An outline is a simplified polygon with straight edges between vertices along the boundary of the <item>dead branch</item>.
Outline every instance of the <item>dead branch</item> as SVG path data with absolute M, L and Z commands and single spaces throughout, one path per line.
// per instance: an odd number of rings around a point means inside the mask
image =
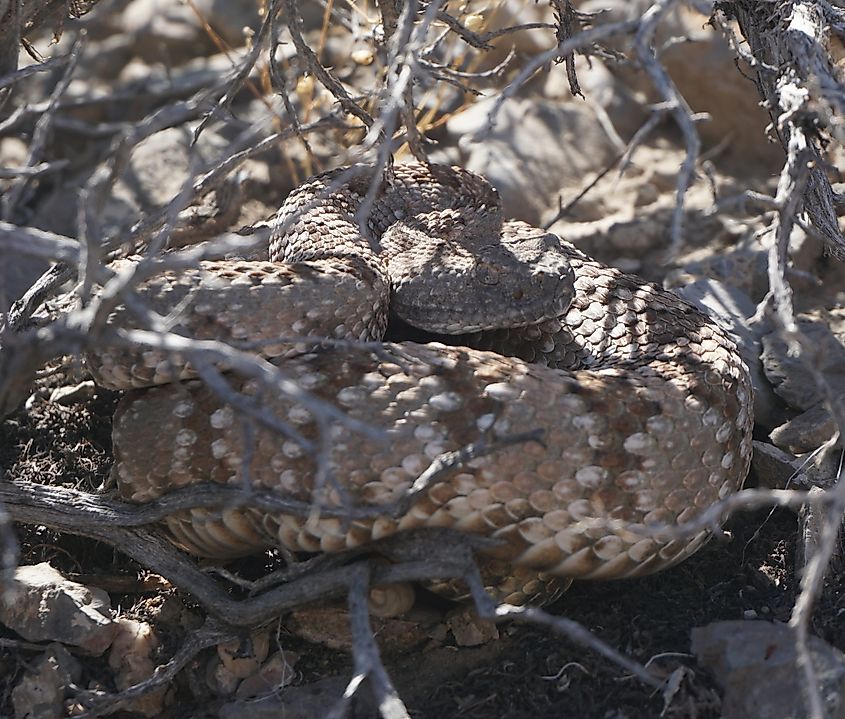
M 50 71 L 68 62 L 68 56 L 47 59 L 40 63 L 17 69 L 0 77 L 0 90 L 3 90 L 19 81 L 38 73 Z
M 108 543 L 194 597 L 212 615 L 232 626 L 257 626 L 285 612 L 313 601 L 356 592 L 359 597 L 349 600 L 354 630 L 360 639 L 370 630 L 359 601 L 371 585 L 442 578 L 461 578 L 469 584 L 480 615 L 493 620 L 515 619 L 547 626 L 571 640 L 595 650 L 651 686 L 663 685 L 640 665 L 627 658 L 571 620 L 555 618 L 539 610 L 525 610 L 507 605 L 497 606 L 485 592 L 472 556 L 473 548 L 486 542 L 452 530 L 427 529 L 408 532 L 373 545 L 370 549 L 390 557 L 395 564 L 370 564 L 363 558 L 346 565 L 314 565 L 315 571 L 300 572 L 287 583 L 241 600 L 233 599 L 155 530 L 138 528 L 155 522 L 165 514 L 189 506 L 202 506 L 195 496 L 185 503 L 186 493 L 165 496 L 149 506 L 136 507 L 72 489 L 22 483 L 0 484 L 0 501 L 14 522 L 40 524 L 61 531 L 84 536 Z M 356 660 L 356 676 L 349 688 L 356 688 L 364 676 L 384 670 L 370 640 L 363 640 L 363 653 Z M 264 508 L 283 506 L 294 514 L 311 509 L 303 503 L 285 505 L 281 498 L 266 494 Z M 382 684 L 385 706 L 394 706 L 388 683 Z M 144 682 L 144 692 L 159 686 L 158 675 L 152 683 Z M 223 496 L 232 488 L 218 487 L 212 494 Z M 120 702 L 142 690 L 132 688 L 131 693 L 119 695 Z M 250 494 L 249 504 L 258 497 Z
M 263 21 L 250 51 L 241 62 L 227 86 L 224 94 L 203 117 L 193 134 L 193 142 L 195 143 L 212 118 L 222 111 L 228 111 L 229 107 L 234 99 L 236 94 L 241 88 L 267 45 L 279 11 L 279 0 L 271 0 Z
M 759 91 L 773 119 L 773 125 L 784 147 L 801 147 L 808 165 L 807 189 L 802 193 L 800 209 L 807 213 L 813 226 L 825 242 L 829 252 L 840 259 L 845 259 L 845 239 L 839 229 L 833 204 L 833 192 L 825 173 L 825 154 L 824 141 L 817 127 L 838 134 L 844 105 L 841 85 L 833 74 L 832 65 L 826 49 L 831 25 L 842 21 L 844 10 L 813 0 L 795 0 L 778 4 L 776 11 L 771 4 L 738 0 L 717 3 L 716 11 L 723 13 L 726 19 L 736 19 L 743 35 L 748 42 Z
M 52 91 L 47 107 L 36 124 L 26 162 L 26 167 L 32 167 L 38 164 L 41 160 L 60 98 L 64 95 L 69 85 L 74 73 L 84 46 L 85 33 L 80 33 L 71 49 L 63 75 Z M 23 175 L 12 186 L 5 195 L 3 199 L 1 217 L 6 220 L 12 220 L 18 204 L 23 198 L 31 182 L 31 176 Z
M 55 59 L 44 64 L 17 71 L 20 45 L 26 42 L 26 37 L 45 25 L 51 24 L 55 27 L 60 27 L 64 17 L 79 17 L 89 11 L 99 0 L 0 0 L 0 110 L 9 96 L 8 87 L 18 80 L 57 64 Z
M 368 594 L 370 583 L 370 565 L 360 565 L 357 574 L 350 585 L 348 593 L 349 618 L 353 639 L 354 674 L 342 696 L 329 714 L 329 719 L 342 719 L 346 716 L 349 703 L 364 679 L 369 678 L 373 687 L 377 705 L 383 719 L 410 719 L 407 709 L 397 693 L 383 664 L 370 621 L 368 601 Z
M 138 518 L 132 519 L 134 508 L 89 494 L 76 490 L 48 486 L 4 483 L 0 485 L 0 499 L 12 521 L 27 524 L 40 524 L 62 532 L 88 537 L 108 544 L 190 594 L 212 615 L 233 626 L 256 626 L 296 607 L 322 599 L 342 596 L 359 572 L 354 563 L 300 576 L 288 583 L 244 600 L 235 600 L 183 553 L 175 548 L 158 530 L 137 527 Z M 437 557 L 430 554 L 431 544 L 426 544 L 428 556 L 422 559 L 389 565 L 375 565 L 371 579 L 374 584 L 386 584 L 403 581 L 422 581 L 431 577 L 456 578 L 463 576 L 464 567 L 449 556 Z M 450 553 L 455 544 L 467 541 L 460 533 L 433 529 L 430 533 Z M 409 533 L 396 541 L 413 543 L 418 534 Z
M 823 127 L 836 136 L 840 132 L 833 119 L 843 113 L 842 86 L 834 76 L 827 48 L 827 35 L 832 21 L 843 19 L 843 11 L 812 0 L 778 3 L 776 10 L 746 1 L 718 3 L 718 10 L 737 21 L 755 60 L 758 88 L 773 118 L 774 128 L 786 150 L 787 158 L 780 176 L 775 201 L 776 213 L 772 228 L 774 239 L 769 252 L 769 295 L 780 334 L 802 359 L 825 395 L 839 427 L 840 437 L 845 429 L 845 411 L 819 367 L 812 344 L 795 322 L 792 291 L 786 280 L 786 263 L 790 234 L 800 212 L 805 212 L 830 253 L 841 260 L 845 258 L 845 241 L 838 226 L 832 189 L 824 171 L 824 140 L 818 128 Z M 835 551 L 845 499 L 840 481 L 829 493 L 830 510 L 824 523 L 817 553 L 810 558 L 801 580 L 801 592 L 794 606 L 790 624 L 796 631 L 796 647 L 799 667 L 804 676 L 810 715 L 815 719 L 824 717 L 824 705 L 808 645 L 810 618 L 828 566 Z
M 301 59 L 320 82 L 335 98 L 344 110 L 361 120 L 367 128 L 373 127 L 374 119 L 371 115 L 352 99 L 340 82 L 321 64 L 313 51 L 302 36 L 300 15 L 295 0 L 285 0 L 285 6 L 286 18 L 289 32 Z
M 560 58 L 564 58 L 577 50 L 595 45 L 601 41 L 619 36 L 630 35 L 637 31 L 641 24 L 637 19 L 615 23 L 610 23 L 592 28 L 585 29 L 572 38 L 568 38 L 554 47 L 532 58 L 523 64 L 519 72 L 497 96 L 489 112 L 486 126 L 479 131 L 473 139 L 481 143 L 491 134 L 495 126 L 497 116 L 505 102 L 516 94 L 540 68 Z
M 662 18 L 677 4 L 675 0 L 658 0 L 642 16 L 635 36 L 634 47 L 641 65 L 649 76 L 664 102 L 663 109 L 671 113 L 683 136 L 686 147 L 686 156 L 677 178 L 676 187 L 676 200 L 670 227 L 671 242 L 667 255 L 672 256 L 681 248 L 685 197 L 694 180 L 696 164 L 700 153 L 700 140 L 694 126 L 692 113 L 686 101 L 678 91 L 665 68 L 661 65 L 652 47 L 654 34 Z

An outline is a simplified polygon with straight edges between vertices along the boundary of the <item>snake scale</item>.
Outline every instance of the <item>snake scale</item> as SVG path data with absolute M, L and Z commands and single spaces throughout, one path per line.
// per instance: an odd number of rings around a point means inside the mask
M 270 408 L 286 426 L 287 437 L 260 426 L 247 433 L 237 411 L 199 380 L 185 359 L 152 349 L 132 351 L 109 346 L 87 357 L 96 379 L 108 388 L 133 389 L 121 401 L 114 420 L 114 476 L 125 499 L 143 503 L 184 485 L 207 481 L 251 484 L 309 502 L 318 490 L 321 506 L 389 503 L 400 497 L 436 457 L 482 439 L 494 440 L 537 429 L 543 441 L 512 445 L 470 461 L 422 493 L 404 516 L 346 521 L 330 516 L 301 517 L 244 508 L 197 509 L 170 516 L 165 522 L 176 544 L 200 556 L 233 557 L 278 545 L 295 552 L 337 552 L 417 527 L 449 527 L 501 540 L 485 559 L 486 575 L 500 598 L 515 602 L 547 597 L 555 578 L 618 578 L 645 574 L 676 564 L 705 543 L 707 531 L 681 541 L 647 529 L 687 522 L 743 484 L 751 454 L 751 386 L 748 372 L 726 332 L 681 298 L 637 277 L 600 264 L 556 236 L 516 221 L 503 221 L 497 191 L 482 177 L 456 167 L 397 163 L 384 174 L 364 223 L 355 217 L 375 177 L 372 168 L 359 166 L 322 173 L 291 192 L 278 213 L 268 261 L 208 261 L 191 271 L 165 273 L 139 287 L 139 298 L 162 315 L 177 316 L 176 332 L 195 338 L 246 341 L 285 371 L 291 391 L 270 392 L 260 379 L 231 378 L 244 400 Z M 357 432 L 341 419 L 320 419 L 298 391 L 332 402 L 348 418 L 387 432 L 386 442 Z M 389 317 L 425 332 L 428 342 L 384 342 Z M 287 336 L 373 341 L 368 343 L 280 341 Z M 108 321 L 117 326 L 132 326 L 132 315 L 120 307 Z M 320 454 L 333 482 L 321 475 L 316 458 Z

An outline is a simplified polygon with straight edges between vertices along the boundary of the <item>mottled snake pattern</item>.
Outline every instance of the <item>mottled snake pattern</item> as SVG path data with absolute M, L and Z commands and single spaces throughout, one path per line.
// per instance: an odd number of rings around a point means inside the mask
M 270 392 L 261 379 L 229 376 L 244 400 L 271 409 L 288 429 L 285 435 L 255 424 L 247 433 L 237 409 L 199 380 L 186 358 L 152 349 L 105 347 L 87 358 L 96 379 L 107 387 L 129 389 L 114 418 L 114 476 L 125 499 L 143 503 L 183 486 L 205 481 L 252 485 L 325 506 L 386 504 L 402 496 L 436 457 L 470 444 L 537 429 L 542 441 L 515 444 L 469 461 L 423 492 L 403 516 L 345 521 L 335 516 L 301 517 L 240 507 L 202 508 L 171 515 L 165 522 L 175 543 L 198 556 L 235 557 L 279 545 L 292 552 L 338 552 L 418 527 L 450 527 L 499 540 L 481 559 L 486 579 L 499 598 L 514 602 L 546 599 L 567 578 L 614 578 L 643 575 L 675 564 L 705 543 L 706 530 L 680 541 L 653 529 L 687 522 L 743 485 L 751 455 L 752 397 L 748 372 L 727 332 L 683 299 L 637 277 L 600 264 L 560 238 L 520 222 L 503 220 L 497 193 L 482 177 L 456 167 L 397 163 L 381 179 L 364 222 L 357 216 L 375 177 L 371 167 L 343 168 L 315 177 L 292 192 L 279 210 L 268 261 L 207 261 L 194 270 L 161 274 L 138 288 L 139 299 L 162 315 L 177 315 L 176 332 L 193 338 L 246 342 L 285 372 L 290 392 Z M 339 419 L 320 418 L 301 396 L 302 391 L 333 404 L 347 417 L 385 432 L 386 441 L 363 435 Z M 108 321 L 117 326 L 133 326 L 131 313 L 120 307 Z M 284 341 L 292 337 L 328 338 L 347 342 Z M 390 342 L 391 335 L 426 340 Z

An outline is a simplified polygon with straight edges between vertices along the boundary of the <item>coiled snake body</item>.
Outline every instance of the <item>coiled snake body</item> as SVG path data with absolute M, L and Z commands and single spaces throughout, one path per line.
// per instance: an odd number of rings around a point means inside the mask
M 140 503 L 195 482 L 250 483 L 310 502 L 318 485 L 320 506 L 389 503 L 401 496 L 436 457 L 476 441 L 538 429 L 543 441 L 514 445 L 472 460 L 426 490 L 403 516 L 347 521 L 332 516 L 301 517 L 241 508 L 199 509 L 169 517 L 167 524 L 177 544 L 200 555 L 231 557 L 279 544 L 292 551 L 334 552 L 419 526 L 452 527 L 502 540 L 491 555 L 500 597 L 519 602 L 538 590 L 538 576 L 612 578 L 647 574 L 680 561 L 706 541 L 706 532 L 678 541 L 646 530 L 688 521 L 742 485 L 751 454 L 751 390 L 748 372 L 725 332 L 680 298 L 638 278 L 601 265 L 557 237 L 518 222 L 502 222 L 496 191 L 479 176 L 452 167 L 396 165 L 382 181 L 365 225 L 354 218 L 373 179 L 369 168 L 338 170 L 317 177 L 292 192 L 280 210 L 268 262 L 205 262 L 198 270 L 160 276 L 141 287 L 141 298 L 163 315 L 181 309 L 179 330 L 192 337 L 257 341 L 260 353 L 281 365 L 290 378 L 289 391 L 269 393 L 257 378 L 233 383 L 247 399 L 270 407 L 287 427 L 288 437 L 260 427 L 246 433 L 237 411 L 196 379 L 189 364 L 156 352 L 107 349 L 88 358 L 97 379 L 111 388 L 163 385 L 126 394 L 114 423 L 115 475 L 124 497 Z M 407 324 L 439 335 L 442 343 L 329 344 L 321 347 L 277 340 L 292 335 L 381 341 L 389 310 Z M 348 417 L 387 432 L 387 442 L 360 434 L 338 418 L 326 419 L 296 393 L 303 390 L 332 403 Z M 118 309 L 111 322 L 129 324 L 128 312 Z

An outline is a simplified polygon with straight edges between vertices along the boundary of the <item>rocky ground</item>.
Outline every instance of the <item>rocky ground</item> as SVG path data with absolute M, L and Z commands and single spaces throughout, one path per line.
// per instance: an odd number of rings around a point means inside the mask
M 790 231 L 788 273 L 800 329 L 808 339 L 803 354 L 790 350 L 771 318 L 754 311 L 768 294 L 767 253 L 773 240 L 774 198 L 785 156 L 746 65 L 701 13 L 681 4 L 658 25 L 659 59 L 694 113 L 702 145 L 675 241 L 672 237 L 678 178 L 689 145 L 638 62 L 629 36 L 616 37 L 606 51 L 575 63 L 584 98 L 573 96 L 565 64 L 544 63 L 500 108 L 494 128 L 487 124 L 499 94 L 531 60 L 556 44 L 554 26 L 503 34 L 483 53 L 452 39 L 444 58 L 473 77 L 478 96 L 446 82 L 417 87 L 417 122 L 434 144 L 428 156 L 482 173 L 499 189 L 508 215 L 548 227 L 602 261 L 661 283 L 702 304 L 737 332 L 755 376 L 755 459 L 748 485 L 765 489 L 831 487 L 838 471 L 839 452 L 833 444 L 837 403 L 845 396 L 845 265 L 832 257 L 804 217 Z M 17 81 L 0 111 L 0 168 L 36 167 L 31 174 L 1 173 L 0 311 L 5 313 L 47 267 L 46 261 L 5 240 L 13 224 L 68 238 L 99 236 L 116 247 L 154 242 L 154 229 L 137 224 L 154 216 L 166 221 L 168 248 L 183 247 L 268 221 L 287 192 L 312 173 L 355 159 L 364 134 L 318 84 L 283 29 L 273 69 L 265 51 L 193 143 L 195 129 L 230 84 L 261 27 L 260 2 L 101 0 L 82 18 L 65 20 L 60 38 L 49 22 L 30 36 L 30 55 L 64 60 Z M 642 580 L 575 584 L 548 612 L 576 621 L 666 683 L 656 690 L 593 650 L 532 624 L 491 624 L 439 603 L 404 618 L 375 622 L 386 666 L 412 717 L 807 717 L 790 620 L 825 517 L 812 510 L 770 509 L 771 501 L 730 517 L 725 534 L 675 569 Z M 51 718 L 76 715 L 100 699 L 140 683 L 191 643 L 206 618 L 201 602 L 105 543 L 61 531 L 46 520 L 17 523 L 17 588 L 0 603 L 0 716 Z M 237 638 L 195 650 L 165 684 L 139 696 L 125 696 L 116 716 L 326 717 L 354 671 L 345 611 L 338 603 L 300 608 Z M 25 482 L 109 494 L 110 425 L 118 394 L 96 388 L 72 347 L 29 382 L 0 393 L 9 413 L 0 426 L 0 460 L 5 482 Z M 383 71 L 372 2 L 341 6 L 299 3 L 305 39 L 347 88 L 363 93 Z M 811 650 L 828 716 L 841 716 L 845 692 L 845 640 L 841 628 L 843 582 L 835 560 L 811 612 Z M 520 0 L 493 0 L 450 9 L 471 29 L 493 31 L 526 22 L 555 23 L 551 9 Z M 578 3 L 580 11 L 611 8 L 601 23 L 639 17 L 650 3 Z M 270 553 L 236 565 L 240 577 L 255 580 L 283 563 Z M 827 176 L 837 189 L 843 155 L 836 140 L 826 146 Z M 57 295 L 35 314 L 36 325 L 65 310 L 70 300 Z M 364 692 L 352 704 L 355 717 L 379 714 Z M 274 72 L 285 74 L 289 108 L 280 100 Z M 253 151 L 231 171 L 222 161 L 249 147 Z M 15 543 L 4 519 L 0 536 L 7 550 Z M 290 108 L 305 131 L 290 133 Z M 199 179 L 214 167 L 221 171 L 200 188 Z M 39 63 L 21 51 L 21 68 Z

